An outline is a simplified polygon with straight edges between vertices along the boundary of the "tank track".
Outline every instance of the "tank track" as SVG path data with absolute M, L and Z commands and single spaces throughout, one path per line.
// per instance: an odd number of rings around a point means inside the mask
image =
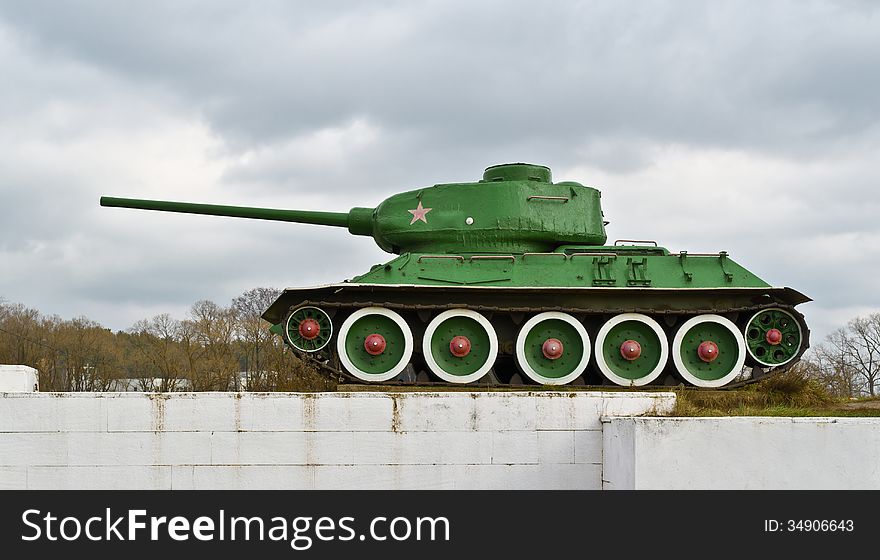
M 569 383 L 561 385 L 541 385 L 523 375 L 510 348 L 510 339 L 529 315 L 546 312 L 559 312 L 573 315 L 586 324 L 591 342 L 595 342 L 596 331 L 608 318 L 625 313 L 641 313 L 653 318 L 663 327 L 670 341 L 677 327 L 689 318 L 704 314 L 720 315 L 731 320 L 742 334 L 750 317 L 761 310 L 782 309 L 796 319 L 802 332 L 802 340 L 796 355 L 784 364 L 774 367 L 763 366 L 747 355 L 743 372 L 731 382 L 712 390 L 740 388 L 786 371 L 796 364 L 809 346 L 809 331 L 804 318 L 793 306 L 776 301 L 766 301 L 759 304 L 691 309 L 687 312 L 640 307 L 612 307 L 583 309 L 557 306 L 521 306 L 511 307 L 454 303 L 446 304 L 416 304 L 386 301 L 368 301 L 346 302 L 307 299 L 290 306 L 290 311 L 308 306 L 320 308 L 334 314 L 333 324 L 338 324 L 342 317 L 364 307 L 381 307 L 400 313 L 420 340 L 431 317 L 443 311 L 468 309 L 487 316 L 501 339 L 498 357 L 492 369 L 479 379 L 468 383 L 454 383 L 437 379 L 424 365 L 420 343 L 414 345 L 417 350 L 404 372 L 389 381 L 369 383 L 346 372 L 340 362 L 336 347 L 336 333 L 325 349 L 319 352 L 306 352 L 290 347 L 303 361 L 341 385 L 379 387 L 422 387 L 432 389 L 455 388 L 512 388 L 522 390 L 546 389 L 563 390 L 577 389 L 654 390 L 680 386 L 697 389 L 678 374 L 671 358 L 658 378 L 652 383 L 633 387 L 623 386 L 608 380 L 596 367 L 596 358 L 592 357 L 584 373 Z

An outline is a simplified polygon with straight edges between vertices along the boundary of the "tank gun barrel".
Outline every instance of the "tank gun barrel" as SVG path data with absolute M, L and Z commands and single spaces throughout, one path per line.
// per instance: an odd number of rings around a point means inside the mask
M 233 206 L 225 205 L 205 204 L 110 197 L 100 197 L 100 205 L 106 207 L 115 207 L 195 214 L 303 223 L 347 228 L 352 234 L 373 236 L 373 208 L 355 208 L 346 213 L 338 212 L 307 211 Z

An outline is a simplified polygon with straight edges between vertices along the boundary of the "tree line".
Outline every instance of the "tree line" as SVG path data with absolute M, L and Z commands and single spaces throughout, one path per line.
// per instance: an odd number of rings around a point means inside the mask
M 28 365 L 40 371 L 40 391 L 108 391 L 126 387 L 131 390 L 160 391 L 190 390 L 195 391 L 298 391 L 331 390 L 335 385 L 301 360 L 268 330 L 269 325 L 259 316 L 279 295 L 279 289 L 255 288 L 235 297 L 228 307 L 205 300 L 194 303 L 183 320 L 163 314 L 138 321 L 126 331 L 114 332 L 85 317 L 65 320 L 57 316 L 47 316 L 25 305 L 0 301 L 0 364 Z

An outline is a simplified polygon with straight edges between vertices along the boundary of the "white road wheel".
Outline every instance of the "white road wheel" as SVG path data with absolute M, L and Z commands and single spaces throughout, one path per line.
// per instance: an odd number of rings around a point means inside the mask
M 412 355 L 414 346 L 412 332 L 402 317 L 394 311 L 379 307 L 368 307 L 356 311 L 346 319 L 340 327 L 337 342 L 337 349 L 340 361 L 347 372 L 361 380 L 369 382 L 383 382 L 394 378 L 406 368 Z
M 428 325 L 423 338 L 423 354 L 429 370 L 443 380 L 452 383 L 469 383 L 480 379 L 493 367 L 498 353 L 498 341 L 496 333 L 490 322 L 481 314 L 468 309 L 451 309 L 438 314 Z
M 746 355 L 746 350 L 743 337 L 733 322 L 721 316 L 713 314 L 707 314 L 694 317 L 686 321 L 678 330 L 673 340 L 672 355 L 676 369 L 686 381 L 698 387 L 716 388 L 726 385 L 734 380 L 742 371 Z
M 669 346 L 666 334 L 657 322 L 647 315 L 635 313 L 623 313 L 615 316 L 604 324 L 597 335 L 595 346 L 596 363 L 602 374 L 611 381 L 622 386 L 642 386 L 653 382 L 663 371 L 668 361 L 669 353 Z
M 516 342 L 516 357 L 518 365 L 529 378 L 538 383 L 545 385 L 561 385 L 569 383 L 581 375 L 586 368 L 591 354 L 590 338 L 582 324 L 571 315 L 559 312 L 543 312 L 529 319 L 520 330 Z

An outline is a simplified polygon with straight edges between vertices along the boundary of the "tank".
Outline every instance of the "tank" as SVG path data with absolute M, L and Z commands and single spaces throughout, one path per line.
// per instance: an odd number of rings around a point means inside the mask
M 704 254 L 670 251 L 653 241 L 618 240 L 608 245 L 599 190 L 573 181 L 553 182 L 549 167 L 513 162 L 486 168 L 480 181 L 438 184 L 393 195 L 374 208 L 356 207 L 346 213 L 302 211 L 102 197 L 103 206 L 293 222 L 347 228 L 352 235 L 373 237 L 378 246 L 396 257 L 348 280 L 326 286 L 287 288 L 262 316 L 293 351 L 335 377 L 358 383 L 431 383 L 497 385 L 613 385 L 631 387 L 686 385 L 714 388 L 739 386 L 793 366 L 809 346 L 809 329 L 795 306 L 811 300 L 794 289 L 769 285 L 723 252 Z

